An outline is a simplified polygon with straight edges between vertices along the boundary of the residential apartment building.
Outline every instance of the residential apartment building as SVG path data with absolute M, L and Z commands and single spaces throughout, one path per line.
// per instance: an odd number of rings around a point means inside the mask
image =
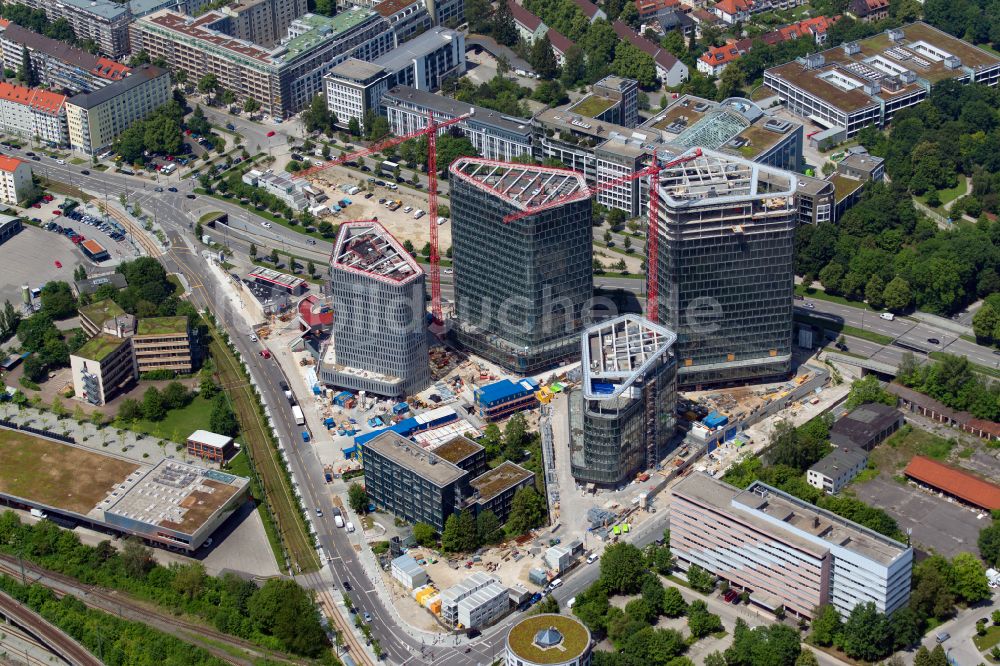
M 799 218 L 795 202 L 797 175 L 706 149 L 689 149 L 684 162 L 660 172 L 657 188 L 660 241 L 657 279 L 659 288 L 657 320 L 677 334 L 678 384 L 685 387 L 784 378 L 791 369 L 794 233 Z
M 41 142 L 50 146 L 64 146 L 68 144 L 68 136 L 66 112 L 66 96 L 36 88 L 29 88 L 0 81 L 0 131 L 18 136 L 24 139 L 33 141 L 37 138 Z
M 186 316 L 172 316 L 168 317 L 139 318 L 133 338 L 133 346 L 140 373 L 158 370 L 171 370 L 180 373 L 190 373 L 193 369 L 191 333 Z
M 353 118 L 357 123 L 363 135 L 367 130 L 365 120 L 368 113 L 379 113 L 382 96 L 390 88 L 391 74 L 379 65 L 351 58 L 333 68 L 325 77 L 325 96 L 329 110 L 335 114 L 340 125 L 347 126 Z
M 836 494 L 866 468 L 868 456 L 864 450 L 853 447 L 838 447 L 807 469 L 807 483 L 829 494 Z
M 522 40 L 530 46 L 536 41 L 542 38 L 548 31 L 548 26 L 538 17 L 514 0 L 506 0 L 507 5 L 519 34 Z
M 547 32 L 557 63 L 561 68 L 565 63 L 566 54 L 573 45 L 573 42 L 556 30 L 549 27 Z
M 743 55 L 749 51 L 753 43 L 749 38 L 740 40 L 735 40 L 720 47 L 709 46 L 707 51 L 699 57 L 696 66 L 698 70 L 707 76 L 719 77 L 727 66 L 737 60 Z
M 472 114 L 468 118 L 452 126 L 462 131 L 479 153 L 488 159 L 507 161 L 532 153 L 532 130 L 527 120 L 505 115 L 493 110 L 475 106 L 408 86 L 397 86 L 382 94 L 382 102 L 392 133 L 397 136 L 411 133 L 428 126 L 431 111 L 436 121 L 450 120 L 463 115 Z M 451 128 L 442 128 L 440 134 L 447 132 Z
M 764 74 L 764 85 L 780 97 L 790 111 L 824 126 L 835 141 L 850 138 L 866 126 L 885 127 L 899 110 L 915 105 L 927 97 L 932 85 L 945 79 L 995 86 L 1000 78 L 1000 58 L 922 22 L 915 22 L 857 42 L 851 42 L 768 69 Z
M 0 155 L 0 203 L 11 205 L 17 205 L 26 200 L 33 190 L 32 170 L 29 163 L 16 158 Z
M 116 138 L 134 123 L 143 119 L 171 100 L 171 82 L 169 71 L 145 63 L 135 69 L 127 78 L 103 87 L 93 92 L 77 94 L 66 101 L 66 112 L 70 144 L 73 150 L 89 155 L 96 155 L 112 145 Z
M 320 377 L 325 383 L 351 390 L 361 390 L 381 396 L 398 397 L 413 395 L 427 387 L 431 380 L 426 337 L 424 272 L 398 241 L 376 220 L 342 223 L 331 257 L 331 277 L 332 307 L 336 315 L 331 340 L 321 360 Z
M 278 198 L 295 211 L 305 210 L 309 203 L 308 199 L 304 191 L 305 184 L 295 180 L 285 173 L 277 173 L 272 170 L 261 171 L 257 169 L 250 169 L 241 178 L 242 182 L 253 187 L 260 187 Z
M 82 347 L 70 356 L 70 363 L 75 397 L 95 405 L 103 405 L 131 383 L 138 379 L 138 368 L 130 337 L 121 337 L 102 332 L 92 338 Z
M 750 602 L 772 611 L 782 606 L 786 612 L 810 619 L 821 604 L 832 604 L 845 618 L 857 604 L 873 602 L 879 612 L 888 614 L 908 604 L 914 551 L 910 547 L 757 481 L 743 491 L 700 472 L 694 472 L 674 486 L 670 521 L 671 551 L 681 569 L 696 564 L 728 582 L 733 589 L 750 591 Z
M 306 0 L 238 0 L 219 9 L 220 13 L 230 18 L 227 32 L 236 38 L 264 46 L 272 46 L 284 39 L 292 22 L 308 12 Z
M 402 43 L 430 29 L 433 23 L 424 0 L 384 0 L 373 7 L 374 11 L 386 18 L 396 34 L 397 43 Z
M 689 79 L 688 67 L 667 50 L 638 34 L 632 28 L 617 20 L 612 25 L 619 38 L 628 42 L 634 47 L 650 56 L 654 62 L 658 77 L 664 86 L 671 87 L 679 86 Z M 588 0 L 577 0 L 585 3 Z
M 260 103 L 263 113 L 282 118 L 306 108 L 316 94 L 323 92 L 323 77 L 340 62 L 352 57 L 366 61 L 373 61 L 396 46 L 394 32 L 384 17 L 368 9 L 354 7 L 332 17 L 307 14 L 292 21 L 286 38 L 276 47 L 268 49 L 226 34 L 229 18 L 214 10 L 194 18 L 164 9 L 134 22 L 131 31 L 135 50 L 144 50 L 153 58 L 161 57 L 174 68 L 184 70 L 192 81 L 210 73 L 216 75 L 222 88 L 232 91 L 241 99 L 253 99 Z
M 865 22 L 875 22 L 883 20 L 889 16 L 890 10 L 890 4 L 889 0 L 851 0 L 847 7 L 847 11 L 848 15 Z
M 676 383 L 677 363 L 670 351 L 677 337 L 665 328 L 636 315 L 623 315 L 590 327 L 581 334 L 581 365 L 583 376 L 581 390 L 571 392 L 571 436 L 570 459 L 572 476 L 579 483 L 615 488 L 629 482 L 641 471 L 654 468 L 675 431 Z
M 25 0 L 21 3 L 33 9 L 39 9 L 44 11 L 50 23 L 62 18 L 70 24 L 78 40 L 93 40 L 101 54 L 117 60 L 130 52 L 129 25 L 133 17 L 129 5 L 107 0 Z
M 387 71 L 392 75 L 392 85 L 403 85 L 432 92 L 440 88 L 441 81 L 450 76 L 457 76 L 465 73 L 465 39 L 462 33 L 444 27 L 434 27 L 405 43 L 377 58 L 373 62 Z
M 465 20 L 465 4 L 464 0 L 426 0 L 427 10 L 431 17 L 433 25 L 446 27 L 454 29 L 459 27 Z
M 592 235 L 590 195 L 582 174 L 560 169 L 496 162 L 484 159 L 462 157 L 450 166 L 453 257 L 455 276 L 455 324 L 453 331 L 459 343 L 516 374 L 531 374 L 573 357 L 579 353 L 578 339 L 592 294 Z M 545 210 L 505 223 L 503 217 L 528 211 L 543 204 L 550 204 Z M 550 203 L 557 197 L 570 197 L 557 206 Z
M 92 54 L 61 41 L 50 38 L 22 27 L 14 23 L 0 21 L 0 59 L 4 68 L 16 71 L 23 64 L 24 51 L 27 50 L 39 82 L 54 91 L 72 94 L 92 91 L 125 78 L 131 70 L 127 66 L 110 59 Z

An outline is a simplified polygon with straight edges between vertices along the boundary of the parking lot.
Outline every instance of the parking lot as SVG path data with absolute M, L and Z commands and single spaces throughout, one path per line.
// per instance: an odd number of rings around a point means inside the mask
M 950 558 L 961 552 L 976 552 L 978 533 L 985 525 L 976 512 L 935 494 L 922 490 L 911 484 L 902 484 L 884 475 L 866 483 L 853 486 L 858 498 L 866 502 L 884 509 L 896 520 L 903 531 L 912 530 L 911 537 L 914 547 L 924 550 L 931 550 Z
M 81 264 L 90 265 L 79 250 L 64 236 L 59 236 L 26 224 L 22 231 L 0 245 L 0 265 L 4 266 L 0 274 L 0 304 L 7 299 L 17 308 L 22 303 L 21 294 L 21 286 L 25 284 L 36 287 L 50 280 L 61 280 L 72 283 L 74 269 Z M 57 267 L 56 262 L 62 265 Z

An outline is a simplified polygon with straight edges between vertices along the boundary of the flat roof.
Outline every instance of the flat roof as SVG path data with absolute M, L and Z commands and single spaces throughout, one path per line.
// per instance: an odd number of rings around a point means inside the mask
M 379 65 L 354 58 L 349 58 L 330 70 L 327 76 L 334 78 L 341 78 L 359 82 L 363 82 L 380 75 L 387 74 L 385 68 Z
M 643 142 L 656 142 L 660 140 L 660 136 L 653 132 L 645 131 L 641 128 L 631 128 L 603 121 L 598 121 L 585 115 L 575 112 L 568 108 L 547 108 L 533 116 L 533 121 L 557 130 L 587 135 L 601 139 L 607 139 L 616 134 Z
M 510 461 L 505 461 L 497 467 L 484 473 L 471 481 L 470 485 L 479 492 L 481 501 L 487 501 L 499 495 L 514 486 L 520 484 L 533 477 L 535 474 Z
M 106 502 L 105 513 L 150 525 L 154 525 L 186 534 L 193 534 L 230 500 L 247 486 L 248 479 L 213 470 L 198 467 L 174 460 L 163 459 L 149 470 L 119 497 Z
M 162 76 L 168 76 L 168 71 L 150 64 L 144 64 L 132 70 L 128 77 L 109 84 L 89 93 L 81 93 L 69 98 L 68 103 L 87 109 L 92 109 L 115 98 Z
M 107 251 L 101 244 L 96 241 L 92 239 L 86 239 L 80 245 L 87 250 L 92 254 L 97 255 L 102 253 L 106 253 Z
M 440 445 L 433 449 L 433 453 L 438 456 L 451 463 L 457 464 L 484 449 L 482 446 L 468 438 L 460 435 Z
M 295 19 L 292 24 L 306 30 L 292 39 L 284 42 L 273 52 L 276 61 L 291 61 L 321 44 L 328 42 L 333 38 L 362 24 L 374 17 L 381 21 L 386 21 L 371 9 L 357 6 L 350 6 L 331 17 L 309 13 L 303 15 Z M 388 21 L 384 25 L 389 28 Z
M 540 614 L 524 618 L 511 627 L 507 635 L 507 644 L 510 650 L 521 659 L 534 664 L 560 664 L 572 661 L 587 651 L 591 643 L 591 634 L 585 625 L 574 617 L 568 615 L 552 614 Z M 554 629 L 558 634 L 559 642 L 551 647 L 539 646 L 535 641 L 539 633 Z
M 901 418 L 901 413 L 893 407 L 879 403 L 868 403 L 859 406 L 846 415 L 835 421 L 830 430 L 831 435 L 835 434 L 843 436 L 853 440 L 866 441 Z
M 905 475 L 983 509 L 992 511 L 1000 508 L 1000 486 L 982 479 L 967 471 L 955 468 L 923 456 L 914 456 L 904 471 Z
M 423 271 L 410 254 L 380 223 L 374 220 L 348 222 L 342 223 L 332 254 L 331 265 L 333 269 L 365 276 L 381 282 L 402 285 L 415 282 L 424 275 Z
M 627 314 L 589 327 L 581 334 L 582 362 L 584 377 L 584 391 L 586 399 L 610 400 L 618 397 L 643 376 L 646 371 L 671 348 L 677 339 L 676 333 L 637 315 Z
M 404 108 L 409 105 L 434 111 L 436 120 L 455 118 L 472 112 L 472 116 L 464 122 L 492 126 L 505 131 L 526 136 L 531 134 L 530 124 L 528 120 L 506 115 L 494 110 L 476 106 L 447 97 L 408 86 L 396 86 L 385 93 L 382 98 L 382 105 L 392 104 Z
M 568 108 L 569 112 L 576 113 L 593 118 L 609 109 L 616 104 L 619 100 L 612 99 L 592 92 Z
M 127 10 L 127 6 L 119 3 L 108 0 L 59 0 L 60 4 L 68 6 L 85 13 L 94 15 L 110 21 L 112 21 L 123 16 Z
M 835 172 L 829 176 L 828 180 L 834 185 L 835 199 L 838 203 L 858 190 L 864 187 L 865 183 L 858 179 Z
M 76 290 L 81 293 L 93 293 L 103 285 L 109 284 L 118 290 L 127 287 L 127 281 L 124 276 L 118 273 L 113 273 L 107 275 L 99 276 L 75 282 Z
M 257 266 L 248 275 L 249 278 L 260 279 L 284 287 L 291 289 L 297 288 L 305 283 L 305 279 L 264 267 Z
M 35 504 L 86 516 L 143 465 L 84 448 L 52 441 L 22 432 L 2 428 L 0 432 L 0 493 Z
M 186 316 L 171 316 L 169 317 L 163 317 L 145 318 L 139 319 L 136 334 L 140 335 L 169 334 L 179 334 L 188 332 L 188 320 Z
M 852 469 L 867 460 L 867 456 L 862 450 L 852 447 L 843 448 L 838 447 L 811 466 L 809 470 L 823 475 L 829 477 L 836 477 L 842 470 Z
M 420 59 L 442 47 L 453 43 L 460 34 L 453 30 L 438 26 L 426 31 L 414 38 L 407 41 L 377 58 L 373 63 L 395 73 L 411 65 L 414 60 Z
M 462 157 L 453 162 L 449 170 L 456 177 L 522 210 L 526 210 L 569 197 L 575 194 L 580 197 L 574 201 L 590 198 L 590 191 L 581 173 L 564 169 L 518 164 L 480 158 Z M 563 203 L 571 203 L 567 198 Z
M 680 134 L 683 130 L 697 122 L 706 112 L 716 107 L 718 102 L 690 95 L 685 95 L 671 103 L 668 107 L 640 125 L 643 128 L 654 128 L 675 135 Z
M 435 454 L 424 449 L 417 444 L 391 431 L 387 431 L 366 442 L 363 447 L 377 453 L 440 487 L 444 487 L 462 478 L 467 472 Z
M 126 313 L 117 303 L 110 299 L 106 299 L 86 306 L 82 306 L 78 308 L 79 313 L 84 316 L 96 326 L 101 327 L 107 321 L 115 317 Z
M 233 441 L 232 437 L 204 430 L 197 430 L 187 437 L 187 441 L 192 441 L 218 448 L 223 448 L 227 446 Z
M 79 349 L 71 355 L 95 361 L 100 363 L 112 353 L 126 343 L 126 339 L 104 333 L 100 333 L 88 341 Z

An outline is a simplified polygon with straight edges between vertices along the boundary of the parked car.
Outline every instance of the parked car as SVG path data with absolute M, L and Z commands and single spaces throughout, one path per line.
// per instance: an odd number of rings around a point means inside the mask
M 266 136 L 269 138 L 275 136 L 276 132 L 272 130 L 268 132 L 267 132 Z
M 81 171 L 82 176 L 83 175 L 90 175 L 90 171 L 85 169 Z

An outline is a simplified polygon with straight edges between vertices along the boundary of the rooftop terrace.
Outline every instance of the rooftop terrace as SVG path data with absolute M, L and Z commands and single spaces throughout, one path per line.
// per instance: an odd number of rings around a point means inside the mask
M 480 445 L 464 436 L 458 436 L 440 445 L 433 449 L 433 453 L 438 456 L 451 463 L 456 464 L 483 449 Z
M 613 106 L 617 101 L 594 94 L 590 94 L 568 109 L 568 111 L 592 118 L 594 118 Z
M 397 284 L 406 284 L 416 280 L 424 274 L 413 258 L 385 228 L 375 220 L 369 221 L 348 222 L 341 225 L 340 232 L 333 251 L 332 267 L 336 270 L 341 270 L 373 278 L 379 281 Z
M 552 614 L 542 614 L 523 618 L 509 630 L 507 641 L 512 651 L 523 660 L 536 664 L 560 664 L 572 661 L 586 651 L 590 645 L 591 637 L 589 630 L 578 620 L 571 616 Z M 548 646 L 552 641 L 548 637 L 553 628 L 558 634 L 558 643 Z M 541 631 L 546 638 L 541 645 L 535 642 Z
M 96 326 L 99 328 L 107 321 L 117 316 L 125 314 L 125 311 L 116 303 L 111 298 L 84 306 L 78 308 L 80 314 L 84 316 Z

